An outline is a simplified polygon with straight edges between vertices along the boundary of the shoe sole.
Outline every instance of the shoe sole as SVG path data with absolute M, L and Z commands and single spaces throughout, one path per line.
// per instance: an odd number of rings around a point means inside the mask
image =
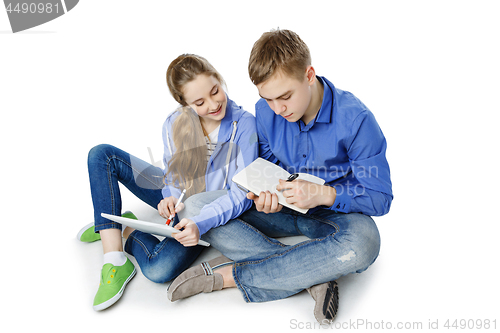
M 81 241 L 81 236 L 82 238 L 83 233 L 91 227 L 95 225 L 94 224 L 93 222 L 85 226 L 79 231 L 77 235 L 77 239 Z
M 126 286 L 131 279 L 135 276 L 136 272 L 136 270 L 134 266 L 134 270 L 125 282 L 117 294 L 107 301 L 104 302 L 97 305 L 93 306 L 94 311 L 100 311 L 105 309 L 109 307 L 118 301 L 121 297 Z
M 328 288 L 325 295 L 322 312 L 326 319 L 330 321 L 334 319 L 337 313 L 339 304 L 338 285 L 336 281 L 330 281 L 328 284 Z

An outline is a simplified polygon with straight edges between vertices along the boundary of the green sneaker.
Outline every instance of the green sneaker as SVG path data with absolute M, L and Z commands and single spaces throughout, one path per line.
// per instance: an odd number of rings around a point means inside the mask
M 85 242 L 90 243 L 101 239 L 100 235 L 99 233 L 95 233 L 94 227 L 94 223 L 89 223 L 89 224 L 85 226 L 79 231 L 77 235 L 77 239 L 83 242 Z
M 100 311 L 109 307 L 119 300 L 122 295 L 126 285 L 136 274 L 136 269 L 132 262 L 128 258 L 125 264 L 121 266 L 115 266 L 109 263 L 103 265 L 99 287 L 94 299 L 93 307 L 95 311 Z
M 99 233 L 95 233 L 94 224 L 95 223 L 89 223 L 89 224 L 85 226 L 78 232 L 77 237 L 78 240 L 89 243 L 100 240 L 101 238 Z M 137 218 L 132 212 L 128 211 L 127 211 L 120 216 L 124 217 L 129 218 L 138 220 L 137 219 Z

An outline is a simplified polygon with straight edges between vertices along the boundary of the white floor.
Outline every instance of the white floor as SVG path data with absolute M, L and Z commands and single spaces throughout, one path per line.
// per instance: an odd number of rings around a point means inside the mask
M 350 330 L 445 329 L 463 332 L 483 324 L 481 331 L 491 332 L 500 325 L 498 273 L 500 222 L 498 215 L 500 179 L 498 170 L 500 62 L 498 1 L 286 1 L 151 1 L 85 0 L 63 16 L 25 32 L 12 34 L 6 11 L 0 10 L 0 38 L 1 184 L 0 299 L 3 306 L 0 315 L 2 326 L 17 332 L 199 332 L 218 329 L 230 332 L 279 332 L 309 328 Z M 313 299 L 305 292 L 277 302 L 246 304 L 236 288 L 171 303 L 166 298 L 166 286 L 149 282 L 140 271 L 128 286 L 121 300 L 108 310 L 96 314 L 91 305 L 98 285 L 102 252 L 100 243 L 84 244 L 74 239 L 79 229 L 93 218 L 86 162 L 88 149 L 100 143 L 112 144 L 161 167 L 162 145 L 161 124 L 177 105 L 167 90 L 164 75 L 169 63 L 181 53 L 197 53 L 207 58 L 224 77 L 231 98 L 253 114 L 258 91 L 248 78 L 247 66 L 251 47 L 263 32 L 279 27 L 296 31 L 309 46 L 317 74 L 327 77 L 337 87 L 354 93 L 374 114 L 388 141 L 387 153 L 395 197 L 389 215 L 376 219 L 382 238 L 381 254 L 373 266 L 363 273 L 340 278 L 340 308 L 334 327 L 318 327 L 313 316 Z M 123 191 L 124 207 L 144 219 L 155 219 L 155 211 Z M 199 260 L 217 256 L 211 248 Z
M 128 286 L 121 300 L 112 307 L 100 313 L 96 313 L 90 308 L 97 285 L 100 268 L 101 243 L 83 244 L 74 239 L 67 241 L 76 261 L 71 268 L 76 273 L 74 298 L 71 303 L 71 312 L 78 310 L 78 318 L 84 318 L 99 323 L 99 327 L 148 328 L 152 330 L 164 326 L 169 329 L 184 329 L 188 331 L 202 331 L 206 325 L 212 329 L 218 327 L 247 332 L 262 329 L 280 331 L 299 329 L 351 329 L 355 330 L 375 328 L 395 329 L 399 327 L 417 329 L 427 329 L 438 322 L 442 329 L 447 319 L 487 319 L 494 320 L 498 309 L 494 296 L 498 291 L 493 275 L 479 270 L 490 261 L 485 257 L 477 257 L 460 249 L 462 242 L 458 239 L 453 240 L 453 235 L 459 236 L 463 233 L 450 231 L 450 238 L 443 244 L 436 242 L 444 233 L 441 227 L 436 227 L 435 234 L 426 230 L 411 230 L 407 225 L 418 222 L 417 218 L 402 219 L 401 210 L 396 207 L 389 216 L 377 219 L 382 236 L 382 249 L 378 259 L 366 272 L 346 276 L 339 279 L 340 307 L 336 320 L 332 326 L 322 326 L 315 321 L 313 314 L 314 301 L 306 291 L 286 299 L 274 302 L 246 304 L 237 288 L 199 295 L 172 303 L 166 297 L 167 284 L 156 284 L 148 280 L 139 272 Z M 156 212 L 133 198 L 128 198 L 130 208 L 141 218 L 161 222 Z M 218 256 L 218 251 L 209 247 L 195 263 Z M 302 237 L 282 238 L 282 241 L 289 244 L 300 241 Z

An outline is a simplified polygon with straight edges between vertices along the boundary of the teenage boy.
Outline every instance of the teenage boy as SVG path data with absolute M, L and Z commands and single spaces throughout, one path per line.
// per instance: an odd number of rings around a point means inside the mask
M 323 186 L 299 179 L 288 182 L 281 180 L 276 189 L 282 190 L 287 202 L 309 210 L 306 215 L 281 206 L 276 195 L 264 191 L 258 196 L 248 192 L 247 197 L 255 202 L 254 207 L 221 228 L 214 229 L 212 234 L 206 234 L 207 239 L 229 259 L 223 257 L 190 269 L 179 276 L 169 288 L 169 299 L 174 300 L 199 293 L 235 286 L 239 288 L 247 302 L 259 302 L 281 299 L 307 289 L 315 301 L 314 317 L 321 323 L 333 320 L 338 309 L 338 287 L 335 280 L 346 274 L 364 271 L 374 262 L 379 253 L 380 241 L 378 230 L 371 216 L 379 216 L 388 213 L 393 198 L 389 167 L 386 158 L 386 141 L 373 115 L 367 107 L 351 93 L 338 89 L 327 79 L 316 75 L 307 46 L 296 33 L 286 30 L 276 30 L 263 34 L 253 47 L 249 62 L 249 74 L 261 97 L 255 107 L 261 157 L 279 165 L 291 173 L 304 172 L 318 176 L 326 181 Z M 305 234 L 310 239 L 295 245 L 285 245 L 273 238 Z M 232 238 L 222 237 L 222 230 Z

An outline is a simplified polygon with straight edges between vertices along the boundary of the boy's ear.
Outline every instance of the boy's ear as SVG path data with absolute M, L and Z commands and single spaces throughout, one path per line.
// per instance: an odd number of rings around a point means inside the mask
M 316 78 L 315 70 L 312 65 L 311 65 L 306 68 L 306 78 L 309 84 L 310 85 L 311 85 L 315 82 Z

